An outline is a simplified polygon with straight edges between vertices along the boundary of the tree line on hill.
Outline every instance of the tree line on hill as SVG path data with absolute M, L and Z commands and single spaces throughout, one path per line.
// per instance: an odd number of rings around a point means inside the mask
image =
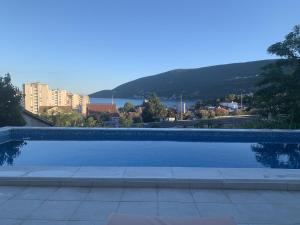
M 173 70 L 150 76 L 140 78 L 123 84 L 111 90 L 100 91 L 90 95 L 91 98 L 110 98 L 112 95 L 116 98 L 143 98 L 154 92 L 161 98 L 173 100 L 179 100 L 182 94 L 187 99 L 193 100 L 202 99 L 213 99 L 233 93 L 237 94 L 241 92 L 249 93 L 256 90 L 255 83 L 261 78 L 259 74 L 262 72 L 261 68 L 266 65 L 275 61 L 276 60 L 261 60 L 257 61 L 219 65 L 190 69 L 181 69 Z

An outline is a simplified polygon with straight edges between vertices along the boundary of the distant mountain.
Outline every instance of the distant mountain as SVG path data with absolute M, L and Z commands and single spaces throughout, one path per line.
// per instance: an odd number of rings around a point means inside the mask
M 125 83 L 111 90 L 104 90 L 91 94 L 90 97 L 97 98 L 105 98 L 113 96 L 116 98 L 140 98 L 154 91 L 159 97 L 170 99 L 178 99 L 182 93 L 184 99 L 205 99 L 222 97 L 228 94 L 234 93 L 238 94 L 242 91 L 247 92 L 255 91 L 255 84 L 259 79 L 262 67 L 275 61 L 273 60 L 261 60 L 257 61 L 212 66 L 193 69 L 181 69 L 173 70 L 155 75 L 141 78 Z

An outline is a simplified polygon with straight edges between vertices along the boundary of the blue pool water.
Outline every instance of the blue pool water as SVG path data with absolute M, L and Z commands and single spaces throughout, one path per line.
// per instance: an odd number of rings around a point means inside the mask
M 223 167 L 250 168 L 263 167 L 300 169 L 300 144 L 266 143 L 258 143 L 192 142 L 158 141 L 63 141 L 27 140 L 25 141 L 16 141 L 10 142 L 0 145 L 0 165 L 5 166 L 21 166 L 19 165 L 40 166 L 135 166 L 188 167 Z

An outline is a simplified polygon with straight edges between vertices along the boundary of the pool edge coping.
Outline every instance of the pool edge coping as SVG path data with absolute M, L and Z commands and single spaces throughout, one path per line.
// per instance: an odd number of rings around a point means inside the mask
M 63 127 L 5 127 L 0 129 L 0 142 L 4 142 L 12 140 L 19 140 L 23 139 L 28 140 L 47 140 L 51 141 L 56 140 L 72 140 L 89 141 L 93 140 L 126 141 L 176 141 L 180 142 L 189 141 L 194 142 L 196 141 L 209 142 L 276 142 L 279 140 L 286 143 L 298 143 L 300 139 L 300 130 L 256 129 L 204 129 L 182 128 L 93 128 Z
M 59 186 L 82 187 L 141 187 L 192 188 L 223 189 L 272 190 L 300 190 L 300 170 L 296 169 L 277 169 L 255 168 L 211 168 L 189 167 L 35 167 L 28 167 L 12 167 L 14 168 L 4 167 L 0 168 L 0 186 Z

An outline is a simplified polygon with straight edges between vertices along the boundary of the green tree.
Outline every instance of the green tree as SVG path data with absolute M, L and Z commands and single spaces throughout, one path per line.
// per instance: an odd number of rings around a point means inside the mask
M 167 110 L 166 108 L 166 117 L 175 118 L 176 118 L 176 110 L 172 108 L 168 108 Z
M 63 127 L 79 127 L 83 126 L 85 121 L 84 120 L 83 116 L 79 113 L 74 111 L 70 113 L 53 113 L 49 115 L 50 114 L 45 113 L 40 115 L 43 117 L 44 117 L 50 121 L 56 126 Z
M 126 102 L 123 107 L 123 111 L 126 113 L 133 112 L 135 112 L 135 108 L 133 104 L 130 102 Z
M 135 123 L 142 123 L 143 121 L 142 122 L 142 117 L 138 116 L 136 116 L 132 118 L 134 124 Z
M 201 109 L 197 111 L 196 110 L 196 115 L 201 119 L 210 119 L 215 117 L 215 112 L 213 110 L 209 110 Z
M 229 111 L 223 108 L 217 108 L 215 111 L 215 115 L 218 116 L 227 116 L 229 113 Z
M 194 110 L 198 110 L 204 107 L 205 105 L 202 100 L 198 100 L 194 105 L 194 107 L 193 105 Z
M 84 126 L 87 127 L 96 127 L 100 125 L 99 121 L 93 117 L 91 116 L 86 118 L 85 118 L 84 122 Z
M 112 117 L 110 114 L 111 113 L 104 112 L 102 112 L 98 114 L 98 116 L 99 120 L 103 122 L 106 121 L 110 121 Z
M 258 84 L 259 89 L 254 96 L 256 107 L 260 109 L 262 115 L 277 119 L 285 114 L 288 122 L 287 126 L 291 128 L 299 126 L 300 122 L 300 24 L 294 27 L 293 31 L 286 35 L 285 40 L 271 45 L 268 49 L 268 53 L 281 57 L 281 60 L 276 61 L 276 62 L 265 67 L 262 80 Z
M 129 127 L 133 124 L 133 120 L 130 116 L 122 115 L 119 117 L 119 122 L 122 127 Z
M 209 110 L 209 118 L 215 118 L 216 114 L 215 111 L 211 110 Z
M 25 122 L 23 118 L 21 113 L 22 111 L 21 105 L 22 95 L 18 88 L 14 86 L 11 82 L 11 79 L 10 74 L 7 74 L 2 77 L 0 77 L 0 127 L 3 126 L 21 126 L 25 125 Z
M 63 112 L 53 113 L 55 112 L 49 113 L 51 114 L 45 112 L 41 114 L 41 117 L 43 117 L 52 122 L 55 126 L 64 127 L 96 127 L 101 125 L 101 122 L 99 121 L 95 118 L 91 116 L 86 118 L 81 114 L 75 111 L 70 111 L 72 112 Z
M 161 103 L 160 99 L 155 95 L 157 94 L 151 94 L 143 104 L 143 108 L 142 117 L 144 122 L 152 122 L 156 121 L 160 118 L 165 116 L 166 114 L 166 110 L 165 106 Z
M 209 118 L 209 111 L 207 110 L 201 109 L 203 110 L 198 110 L 197 112 L 197 116 L 202 119 L 206 119 Z
M 230 94 L 225 97 L 225 101 L 231 101 L 229 102 L 233 101 L 236 101 L 237 100 L 237 96 L 234 94 Z

